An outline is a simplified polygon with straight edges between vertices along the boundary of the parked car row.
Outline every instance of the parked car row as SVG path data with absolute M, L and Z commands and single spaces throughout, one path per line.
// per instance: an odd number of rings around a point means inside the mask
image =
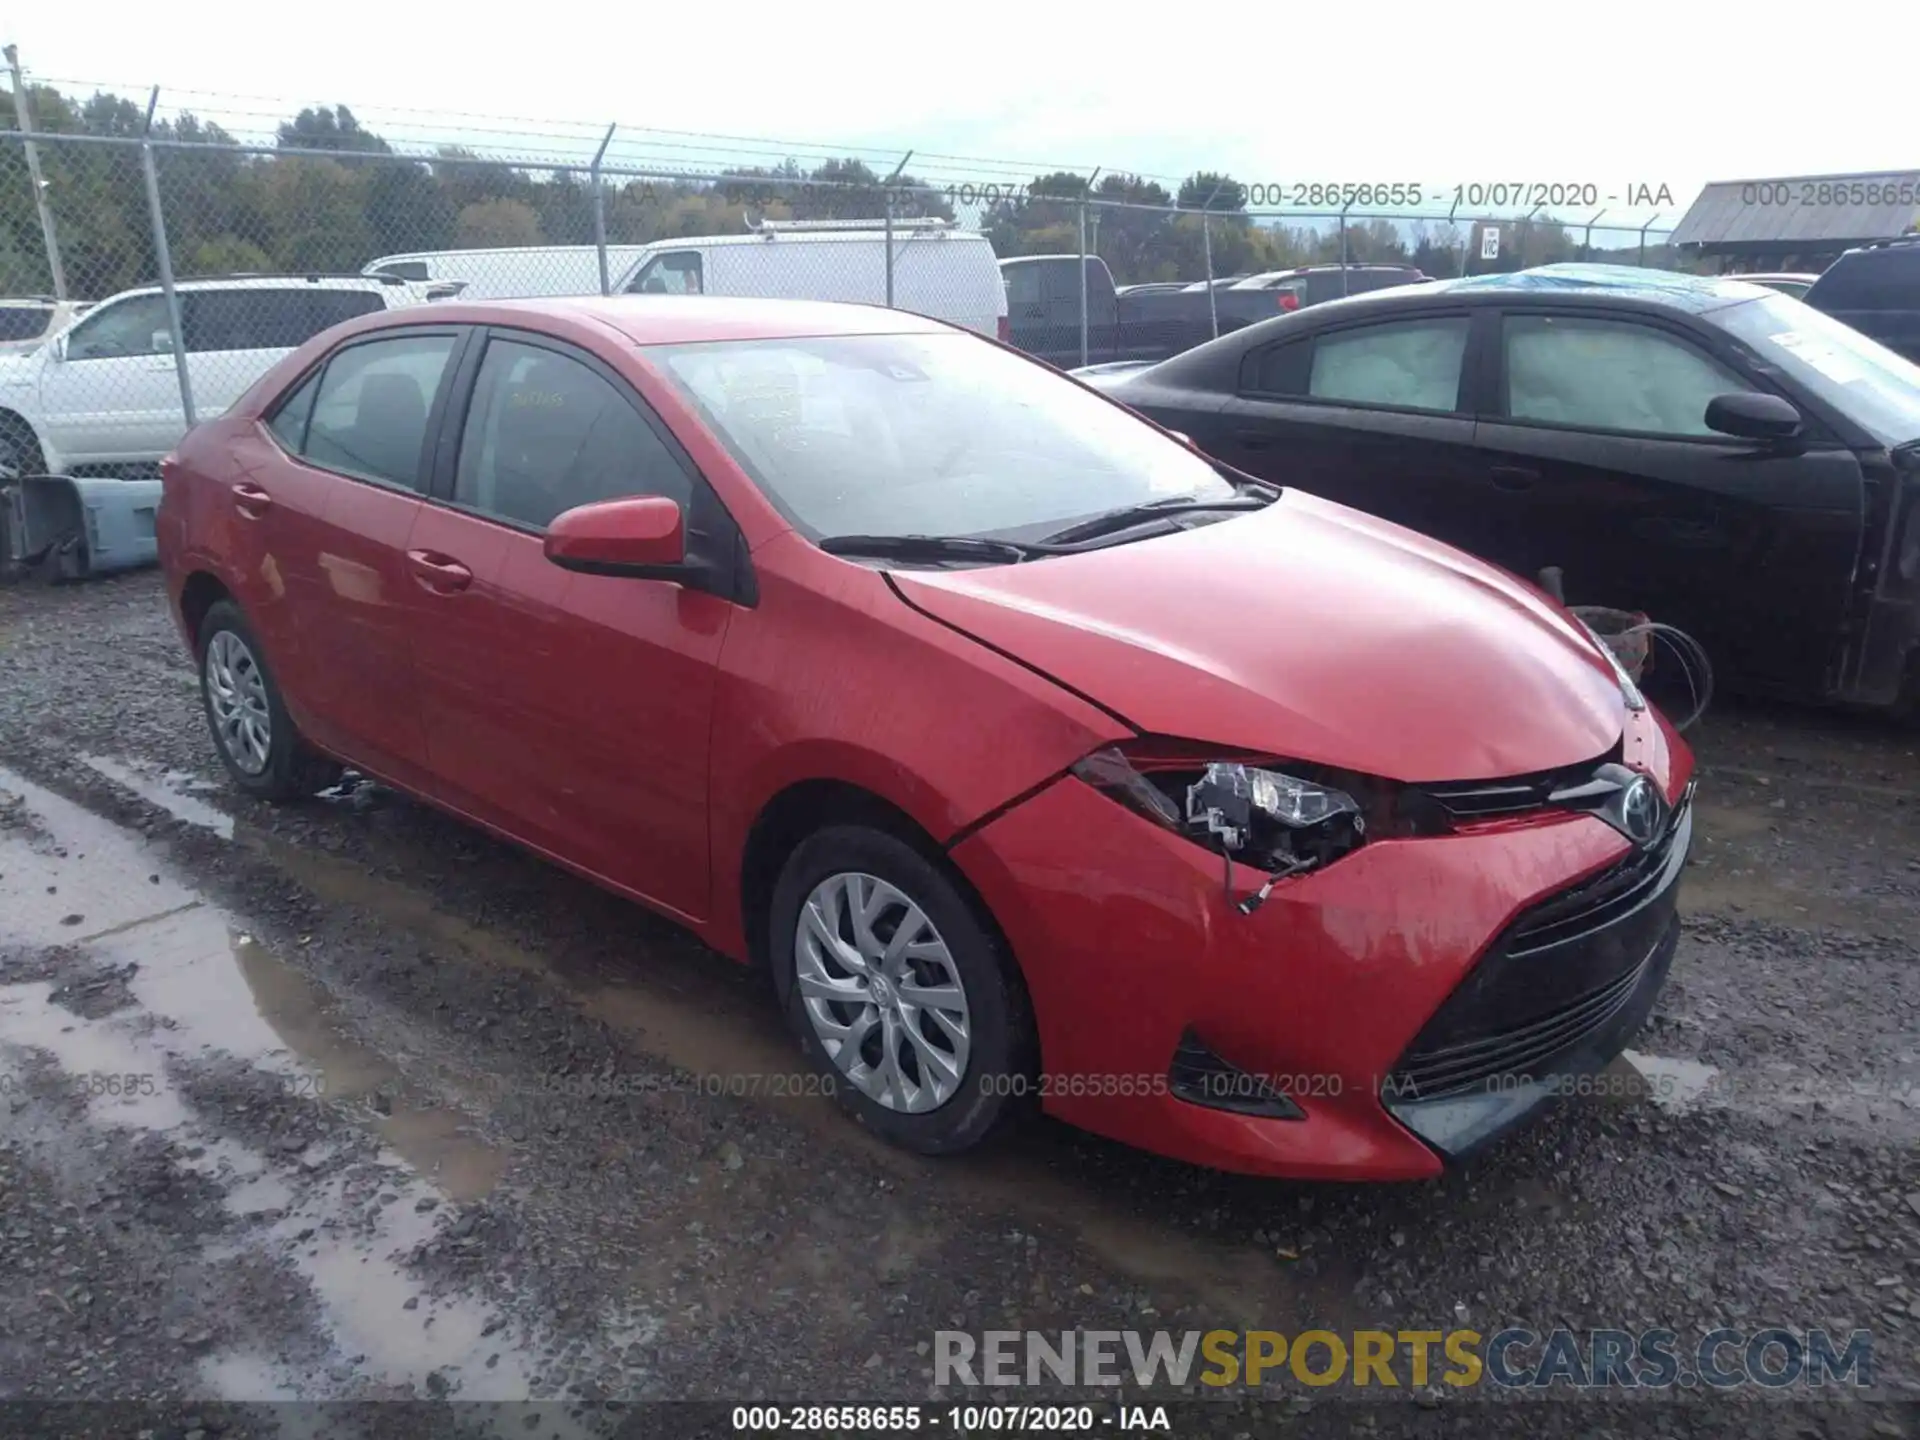
M 1198 1163 L 1278 1176 L 1428 1177 L 1529 1117 L 1615 1056 L 1649 1014 L 1675 952 L 1677 892 L 1691 842 L 1692 759 L 1601 641 L 1529 584 L 1429 537 L 1230 466 L 1051 368 L 954 326 L 872 306 L 620 296 L 403 307 L 359 316 L 308 341 L 169 457 L 157 525 L 170 605 L 199 671 L 211 741 L 237 786 L 269 800 L 310 795 L 349 766 L 498 833 L 675 919 L 730 958 L 764 964 L 801 1050 L 852 1117 L 891 1142 L 930 1154 L 962 1150 L 1034 1101 L 1071 1123 Z M 1336 358 L 1348 389 L 1389 368 L 1426 396 L 1452 342 L 1433 328 L 1378 355 Z M 1283 327 L 1389 299 L 1381 294 L 1269 323 Z M 1193 353 L 1218 365 L 1240 335 Z
M 677 238 L 647 246 L 610 247 L 616 293 L 836 300 L 898 306 L 998 339 L 1007 339 L 1007 299 L 989 240 L 938 221 L 898 221 L 890 234 L 873 221 L 766 223 L 749 234 Z M 117 294 L 65 328 L 0 358 L 0 476 L 36 473 L 136 476 L 150 473 L 187 429 L 166 298 L 157 286 Z M 249 276 L 180 281 L 182 348 L 197 420 L 216 417 L 280 358 L 318 332 L 353 316 L 460 295 L 476 299 L 598 293 L 598 254 L 592 245 L 429 253 L 380 257 L 354 276 Z M 19 329 L 47 323 L 37 302 L 20 307 Z
M 1082 273 L 1085 278 L 1085 363 L 1120 365 L 1153 363 L 1255 322 L 1339 297 L 1428 279 L 1418 268 L 1386 265 L 1315 266 L 1189 283 L 1148 283 L 1116 287 L 1105 262 L 1096 256 L 1046 255 L 1007 258 L 999 262 L 1007 287 L 1010 340 L 1018 348 L 1063 368 L 1082 364 Z
M 1920 676 L 1920 367 L 1817 309 L 1755 284 L 1618 267 L 1569 265 L 1394 289 L 1253 326 L 1149 368 L 1095 371 L 1081 377 L 1246 474 L 1329 497 L 1406 526 L 1528 577 L 1557 567 L 1568 602 L 1643 611 L 1698 638 L 1718 671 L 1753 689 L 1875 706 L 1913 702 Z

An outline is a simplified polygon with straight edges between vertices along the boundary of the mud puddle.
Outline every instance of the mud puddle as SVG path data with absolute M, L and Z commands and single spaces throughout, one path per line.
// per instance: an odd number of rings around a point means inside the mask
M 12 1074 L 51 1064 L 87 1127 L 137 1131 L 164 1139 L 172 1165 L 217 1185 L 231 1221 L 206 1242 L 208 1263 L 247 1258 L 293 1269 L 311 1296 L 331 1357 L 325 1365 L 290 1365 L 276 1352 L 228 1346 L 197 1361 L 199 1387 L 213 1398 L 240 1400 L 458 1393 L 462 1398 L 524 1398 L 538 1367 L 542 1340 L 482 1297 L 427 1285 L 406 1262 L 459 1224 L 458 1209 L 500 1186 L 509 1158 L 474 1135 L 457 1108 L 408 1104 L 406 1080 L 391 1061 L 344 1030 L 329 995 L 167 867 L 157 849 L 9 772 L 0 769 L 0 1044 Z M 342 1121 L 341 1110 L 375 1094 L 399 1096 L 357 1119 Z M 16 1127 L 48 1124 L 45 1113 L 15 1105 Z M 258 1133 L 262 1111 L 275 1128 Z

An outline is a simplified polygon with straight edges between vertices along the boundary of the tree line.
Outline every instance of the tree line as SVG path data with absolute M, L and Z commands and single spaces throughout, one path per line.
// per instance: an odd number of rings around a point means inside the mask
M 304 109 L 277 127 L 275 153 L 244 149 L 220 125 L 186 114 L 154 124 L 152 138 L 196 147 L 157 146 L 154 155 L 172 265 L 178 278 L 235 273 L 353 272 L 380 255 L 416 250 L 594 243 L 594 206 L 586 170 L 507 166 L 452 145 L 424 157 L 401 154 L 342 105 Z M 1201 171 L 1174 190 L 1133 175 L 1108 175 L 1089 191 L 1084 176 L 1052 173 L 973 213 L 1001 256 L 1075 252 L 1079 242 L 1079 199 L 1103 202 L 1088 206 L 1088 242 L 1121 282 L 1200 278 L 1210 246 L 1213 274 L 1224 275 L 1339 260 L 1341 237 L 1311 228 L 1261 223 L 1246 214 L 1246 188 L 1228 176 Z M 722 180 L 609 180 L 604 221 L 609 243 L 636 244 L 674 237 L 742 232 L 752 219 L 874 218 L 891 202 L 895 218 L 957 218 L 947 195 L 907 174 L 883 177 L 857 158 L 803 167 L 797 160 L 734 172 Z M 50 142 L 37 148 L 70 292 L 94 300 L 158 277 L 139 154 L 133 147 Z M 1479 262 L 1476 234 L 1460 226 L 1366 220 L 1347 226 L 1346 259 L 1414 264 L 1432 276 L 1460 274 L 1471 253 L 1474 270 L 1512 268 L 1580 256 L 1582 246 L 1557 222 L 1536 221 L 1505 243 L 1499 262 Z M 0 292 L 47 293 L 51 278 L 22 148 L 8 143 L 0 157 Z M 78 100 L 43 85 L 29 90 L 37 132 L 139 139 L 146 129 L 144 107 L 109 91 Z M 0 96 L 0 119 L 17 130 L 11 94 Z

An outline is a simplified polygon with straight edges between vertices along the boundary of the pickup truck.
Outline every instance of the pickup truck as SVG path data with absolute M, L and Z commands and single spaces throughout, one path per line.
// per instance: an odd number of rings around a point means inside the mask
M 1423 281 L 1429 278 L 1412 266 L 1370 265 L 1315 266 L 1214 280 L 1209 307 L 1209 282 L 1144 284 L 1116 287 L 1103 260 L 1086 256 L 1087 366 L 1119 366 L 1158 362 L 1212 338 L 1266 319 L 1346 294 Z M 1012 257 L 999 262 L 1007 286 L 1010 339 L 1016 347 L 1061 368 L 1081 368 L 1079 258 L 1074 255 Z
M 1080 266 L 1084 262 L 1086 279 L 1088 363 L 1163 360 L 1211 337 L 1204 290 L 1191 294 L 1189 286 L 1147 285 L 1118 292 L 1106 264 L 1099 257 L 1068 255 L 1012 257 L 999 262 L 1007 286 L 1010 341 L 1015 347 L 1062 369 L 1080 366 Z

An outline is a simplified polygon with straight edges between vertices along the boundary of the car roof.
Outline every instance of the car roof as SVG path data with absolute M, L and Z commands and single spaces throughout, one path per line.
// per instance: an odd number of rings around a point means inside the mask
M 1578 295 L 1584 298 L 1616 298 L 1702 313 L 1763 295 L 1764 288 L 1736 277 L 1701 276 L 1629 266 L 1565 262 L 1512 273 L 1491 274 L 1443 281 L 1433 287 L 1422 287 L 1420 293 L 1431 294 L 1437 289 L 1452 295 Z
M 391 310 L 369 322 L 367 329 L 420 324 L 533 325 L 541 319 L 596 323 L 639 345 L 850 335 L 951 332 L 955 328 L 911 312 L 874 305 L 817 301 L 666 295 L 617 295 L 541 298 L 471 302 L 451 298 L 431 305 Z
M 316 289 L 352 289 L 420 293 L 438 282 L 408 282 L 389 277 L 354 275 L 341 276 L 301 274 L 257 275 L 177 280 L 174 289 L 179 292 L 251 289 L 283 289 L 295 286 L 310 286 Z M 153 283 L 116 292 L 108 298 L 165 293 L 162 286 Z

